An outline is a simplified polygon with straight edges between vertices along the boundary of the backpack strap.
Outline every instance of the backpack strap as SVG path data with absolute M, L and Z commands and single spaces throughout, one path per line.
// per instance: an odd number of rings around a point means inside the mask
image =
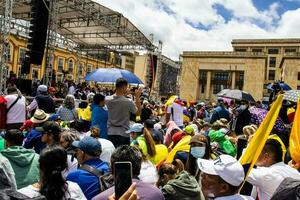
M 99 187 L 99 192 L 102 192 L 103 188 L 102 181 L 102 177 L 103 173 L 95 168 L 91 166 L 84 164 L 80 166 L 80 169 L 87 171 L 92 174 L 98 177 Z
M 14 102 L 10 105 L 6 111 L 7 114 L 11 108 L 16 104 L 21 97 L 19 94 L 18 96 Z

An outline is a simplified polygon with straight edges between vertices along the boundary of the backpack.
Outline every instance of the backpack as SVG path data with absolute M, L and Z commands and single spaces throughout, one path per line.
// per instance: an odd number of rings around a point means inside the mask
M 290 178 L 292 177 L 288 177 L 284 179 L 276 190 L 274 194 L 271 199 L 272 200 L 282 200 L 286 199 L 291 200 L 300 200 L 300 181 L 296 179 Z
M 79 169 L 81 169 L 87 171 L 92 174 L 98 177 L 99 185 L 99 193 L 100 193 L 106 190 L 114 185 L 114 179 L 112 174 L 110 173 L 105 173 L 105 174 L 102 172 L 93 167 L 83 164 L 85 165 L 81 165 Z

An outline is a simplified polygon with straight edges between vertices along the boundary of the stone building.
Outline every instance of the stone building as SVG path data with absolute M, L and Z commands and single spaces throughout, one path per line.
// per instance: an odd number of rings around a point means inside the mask
M 300 89 L 300 39 L 237 39 L 232 41 L 233 51 L 185 51 L 182 55 L 182 65 L 180 81 L 180 97 L 189 100 L 195 99 L 200 100 L 212 100 L 216 98 L 215 94 L 224 89 L 240 89 L 251 93 L 256 100 L 261 100 L 263 97 L 268 95 L 266 85 L 280 79 L 285 82 L 294 89 Z

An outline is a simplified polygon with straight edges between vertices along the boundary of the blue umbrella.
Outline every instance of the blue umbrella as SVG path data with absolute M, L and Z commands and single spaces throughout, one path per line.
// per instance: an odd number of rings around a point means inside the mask
M 123 78 L 127 80 L 129 84 L 143 84 L 143 83 L 136 75 L 129 71 L 121 69 L 111 68 L 100 68 L 86 75 L 85 80 L 89 81 L 93 81 L 103 83 L 115 83 L 118 78 Z
M 283 82 L 279 82 L 279 84 L 280 88 L 286 91 L 293 89 L 290 87 L 290 86 Z M 267 85 L 267 89 L 268 89 L 272 91 L 275 89 L 273 87 L 274 83 L 271 83 Z

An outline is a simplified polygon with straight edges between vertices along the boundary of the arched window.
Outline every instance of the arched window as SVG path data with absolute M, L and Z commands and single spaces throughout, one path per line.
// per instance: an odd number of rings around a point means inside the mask
M 68 70 L 69 74 L 72 74 L 73 72 L 74 66 L 74 62 L 71 58 L 68 63 Z
M 11 44 L 9 42 L 6 48 L 7 57 L 8 61 L 7 59 L 8 62 L 12 62 L 12 52 L 13 48 Z

